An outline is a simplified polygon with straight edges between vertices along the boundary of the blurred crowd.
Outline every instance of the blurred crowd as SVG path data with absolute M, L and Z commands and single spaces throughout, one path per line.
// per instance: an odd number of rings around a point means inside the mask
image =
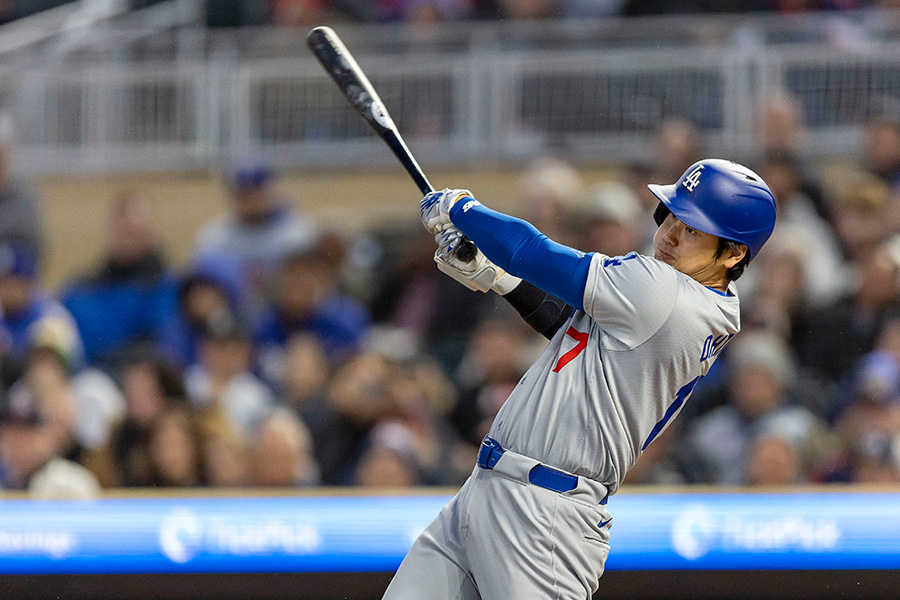
M 786 14 L 813 11 L 843 11 L 876 8 L 899 8 L 898 0 L 731 0 L 727 2 L 711 0 L 415 0 L 206 0 L 207 24 L 211 26 L 247 26 L 254 25 L 307 26 L 339 20 L 355 22 L 382 22 L 430 23 L 469 20 L 498 20 L 527 21 L 564 18 L 594 18 L 672 14 L 768 12 Z
M 190 264 L 176 267 L 167 258 L 155 220 L 152 198 L 125 190 L 109 204 L 101 261 L 53 292 L 42 284 L 40 266 L 45 253 L 39 199 L 6 169 L 10 122 L 0 119 L 0 486 L 41 496 L 90 495 L 105 487 L 250 487 L 459 485 L 472 469 L 477 446 L 501 404 L 545 344 L 500 297 L 470 291 L 440 273 L 433 264 L 434 240 L 414 221 L 347 236 L 323 228 L 293 200 L 277 194 L 277 175 L 264 160 L 243 160 L 226 173 L 231 210 L 198 231 Z M 746 156 L 728 157 L 750 164 L 768 182 L 778 202 L 779 218 L 774 235 L 740 280 L 743 332 L 726 348 L 672 426 L 648 448 L 625 483 L 648 484 L 784 485 L 835 482 L 900 482 L 900 113 L 880 112 L 865 125 L 864 150 L 836 177 L 805 159 L 803 107 L 790 95 L 771 97 L 756 113 L 754 143 Z M 660 126 L 644 162 L 619 167 L 616 177 L 591 182 L 562 158 L 542 157 L 522 172 L 515 211 L 553 239 L 582 249 L 616 255 L 647 248 L 655 227 L 651 215 L 656 203 L 645 184 L 672 182 L 705 152 L 702 132 L 685 120 L 666 120 Z
M 286 26 L 308 26 L 339 21 L 374 23 L 404 22 L 413 23 L 428 23 L 470 20 L 500 20 L 523 21 L 566 18 L 594 18 L 683 14 L 768 12 L 779 14 L 792 14 L 804 12 L 847 11 L 900 8 L 899 0 L 731 0 L 724 2 L 713 0 L 196 0 L 202 4 L 206 25 L 211 27 Z M 77 0 L 0 0 L 0 23 L 5 23 L 67 4 L 74 4 Z M 166 0 L 113 0 L 117 5 L 134 10 L 162 3 Z M 111 0 L 80 0 L 87 3 L 95 2 L 99 5 L 109 5 Z

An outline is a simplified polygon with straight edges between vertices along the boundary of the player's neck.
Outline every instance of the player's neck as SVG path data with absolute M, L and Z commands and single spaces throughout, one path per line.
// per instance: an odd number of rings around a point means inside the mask
M 703 286 L 722 292 L 726 292 L 730 283 L 726 275 L 727 270 L 723 267 L 719 265 L 715 265 L 710 269 L 703 269 L 694 274 L 688 274 L 694 279 Z
M 725 293 L 728 289 L 730 283 L 728 279 L 723 276 L 720 277 L 702 280 L 697 278 L 697 281 L 706 287 Z

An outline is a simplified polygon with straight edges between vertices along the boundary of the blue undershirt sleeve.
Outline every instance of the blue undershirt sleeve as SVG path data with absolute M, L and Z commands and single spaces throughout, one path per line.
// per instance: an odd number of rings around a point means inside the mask
M 451 221 L 493 262 L 508 272 L 525 280 L 543 290 L 560 298 L 578 310 L 584 310 L 584 293 L 591 259 L 591 255 L 552 241 L 526 221 L 492 210 L 475 201 L 465 199 L 456 203 L 450 210 Z

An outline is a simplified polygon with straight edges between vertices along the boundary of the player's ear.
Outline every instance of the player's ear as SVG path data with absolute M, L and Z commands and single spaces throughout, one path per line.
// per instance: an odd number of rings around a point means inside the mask
M 728 269 L 732 268 L 741 262 L 747 254 L 748 248 L 745 244 L 728 244 L 725 248 L 720 257 L 723 262 L 722 264 Z

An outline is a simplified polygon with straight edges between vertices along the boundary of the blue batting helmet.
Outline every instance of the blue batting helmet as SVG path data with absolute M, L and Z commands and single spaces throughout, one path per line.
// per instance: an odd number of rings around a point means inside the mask
M 688 168 L 674 185 L 648 185 L 651 191 L 671 213 L 687 225 L 703 232 L 747 245 L 750 260 L 756 256 L 773 231 L 776 218 L 776 206 L 774 196 L 762 178 L 746 167 L 731 161 L 719 159 L 704 159 Z

